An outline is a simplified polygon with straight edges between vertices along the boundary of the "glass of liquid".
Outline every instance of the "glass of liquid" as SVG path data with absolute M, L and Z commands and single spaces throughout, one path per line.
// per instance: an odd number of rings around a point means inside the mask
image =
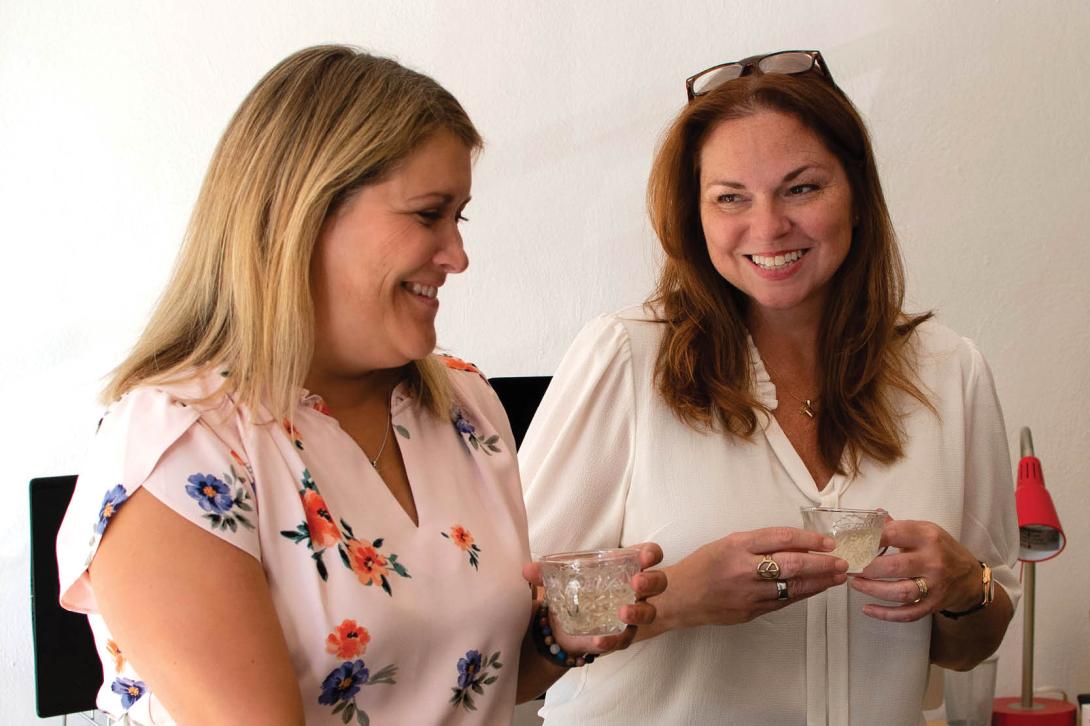
M 625 548 L 562 553 L 548 555 L 538 560 L 545 586 L 545 598 L 560 627 L 570 635 L 587 636 L 609 635 L 622 632 L 627 625 L 620 620 L 618 611 L 623 605 L 635 602 L 635 594 L 631 586 L 631 579 L 639 571 L 638 550 Z
M 803 507 L 801 511 L 804 528 L 833 538 L 837 548 L 828 554 L 847 560 L 849 565 L 848 574 L 858 574 L 877 556 L 888 549 L 879 547 L 883 527 L 889 516 L 885 510 L 848 509 L 823 507 Z

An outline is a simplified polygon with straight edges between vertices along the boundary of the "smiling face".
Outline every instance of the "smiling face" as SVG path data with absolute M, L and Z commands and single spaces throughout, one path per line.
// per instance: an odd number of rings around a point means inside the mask
M 710 258 L 719 274 L 746 295 L 750 302 L 750 314 L 804 313 L 812 318 L 821 312 L 829 282 L 846 257 L 851 246 L 853 205 L 850 183 L 840 161 L 811 130 L 792 115 L 765 110 L 741 118 L 722 121 L 712 129 L 700 151 L 700 216 Z
M 471 153 L 465 144 L 449 132 L 441 131 L 432 136 L 381 181 L 361 188 L 324 222 L 311 260 L 311 281 L 315 312 L 315 347 L 311 371 L 334 376 L 357 376 L 370 371 L 394 368 L 428 356 L 436 345 L 435 319 L 439 306 L 438 294 L 448 275 L 461 272 L 469 265 L 458 226 L 471 193 Z

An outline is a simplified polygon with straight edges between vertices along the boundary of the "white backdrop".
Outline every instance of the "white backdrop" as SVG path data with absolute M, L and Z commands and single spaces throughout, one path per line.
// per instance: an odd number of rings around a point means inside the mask
M 905 3 L 897 0 L 759 3 L 743 0 L 675 2 L 415 2 L 360 0 L 120 1 L 0 0 L 0 302 L 8 320 L 0 366 L 5 501 L 0 512 L 0 717 L 17 724 L 33 722 L 26 482 L 31 476 L 75 472 L 97 418 L 95 395 L 104 375 L 132 343 L 165 280 L 212 148 L 239 100 L 268 68 L 295 49 L 325 41 L 357 44 L 433 75 L 461 100 L 487 139 L 465 228 L 471 270 L 444 287 L 440 343 L 496 375 L 551 373 L 582 320 L 645 297 L 658 259 L 644 209 L 644 184 L 657 138 L 684 101 L 683 78 L 714 63 L 772 49 L 818 47 L 871 126 L 892 212 L 906 253 L 912 309 L 934 309 L 947 324 L 975 339 L 995 371 L 1015 457 L 1018 426 L 1030 424 L 1071 543 L 1065 554 L 1038 568 L 1037 683 L 1090 692 L 1090 539 L 1085 492 L 1090 473 L 1085 447 L 1090 431 L 1090 258 L 1087 121 L 1090 117 L 1090 4 L 1083 0 L 1049 2 L 986 0 Z M 1018 693 L 1022 629 L 1019 617 L 1001 649 L 999 693 Z

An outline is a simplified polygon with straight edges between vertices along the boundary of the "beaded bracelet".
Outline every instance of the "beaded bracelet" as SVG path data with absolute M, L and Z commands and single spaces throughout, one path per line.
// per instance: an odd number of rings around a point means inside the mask
M 532 636 L 536 650 L 544 657 L 558 666 L 566 668 L 579 667 L 592 663 L 597 655 L 589 653 L 576 656 L 565 652 L 553 637 L 548 616 L 548 607 L 546 603 L 542 602 L 535 615 L 531 626 Z

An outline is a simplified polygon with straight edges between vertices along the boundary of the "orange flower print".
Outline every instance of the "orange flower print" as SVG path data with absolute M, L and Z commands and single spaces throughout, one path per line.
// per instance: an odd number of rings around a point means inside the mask
M 343 564 L 355 573 L 360 583 L 367 586 L 378 584 L 387 595 L 393 595 L 390 583 L 391 572 L 403 578 L 412 578 L 407 569 L 398 559 L 398 554 L 392 553 L 385 555 L 379 553 L 384 541 L 381 537 L 371 541 L 357 539 L 348 523 L 341 519 L 341 524 L 344 529 L 344 539 L 336 546 Z
M 456 524 L 451 527 L 450 533 L 445 532 L 441 532 L 442 536 L 449 539 L 460 549 L 468 554 L 470 564 L 475 570 L 479 569 L 479 557 L 481 550 L 475 543 L 474 538 L 469 530 L 458 524 Z
M 115 672 L 120 673 L 125 663 L 125 659 L 119 647 L 114 640 L 108 638 L 106 648 L 113 659 L 114 662 Z
M 363 540 L 353 540 L 348 542 L 348 552 L 352 570 L 355 572 L 360 582 L 366 585 L 384 584 L 388 570 L 386 558 L 377 552 L 370 542 Z
M 473 364 L 452 356 L 443 354 L 439 356 L 440 361 L 445 364 L 448 368 L 477 374 L 479 376 L 487 381 L 479 369 Z
M 327 636 L 326 645 L 327 652 L 334 654 L 341 659 L 354 659 L 363 655 L 371 638 L 367 629 L 360 626 L 353 619 L 346 619 Z
M 304 489 L 302 497 L 312 550 L 318 550 L 333 546 L 340 540 L 340 533 L 330 514 L 322 496 L 315 489 Z
M 462 526 L 456 524 L 451 529 L 450 537 L 457 546 L 464 551 L 468 550 L 474 542 L 472 534 Z

